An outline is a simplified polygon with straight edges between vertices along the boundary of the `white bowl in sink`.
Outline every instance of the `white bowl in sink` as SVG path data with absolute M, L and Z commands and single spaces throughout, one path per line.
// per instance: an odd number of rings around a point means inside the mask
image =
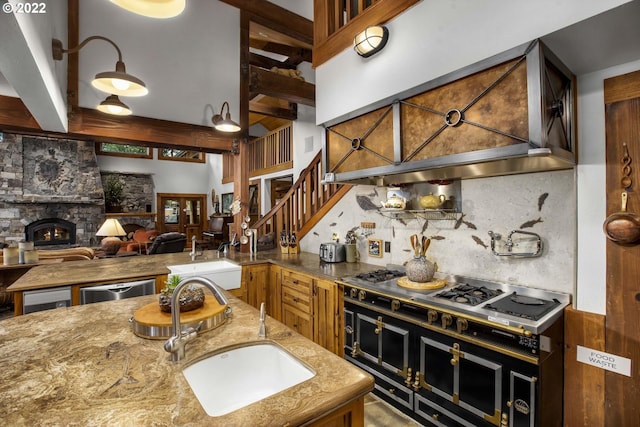
M 221 416 L 268 397 L 307 380 L 315 376 L 315 372 L 273 341 L 259 341 L 236 347 L 221 350 L 184 368 L 183 373 L 192 390 L 209 416 Z

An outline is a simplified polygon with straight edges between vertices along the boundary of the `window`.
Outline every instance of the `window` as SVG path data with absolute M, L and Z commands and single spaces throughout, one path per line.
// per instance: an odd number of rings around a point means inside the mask
M 152 150 L 150 147 L 126 144 L 104 142 L 96 143 L 96 153 L 99 155 L 104 155 L 139 158 L 152 158 Z
M 169 160 L 191 162 L 205 163 L 206 160 L 204 152 L 195 151 L 173 148 L 158 148 L 158 160 Z

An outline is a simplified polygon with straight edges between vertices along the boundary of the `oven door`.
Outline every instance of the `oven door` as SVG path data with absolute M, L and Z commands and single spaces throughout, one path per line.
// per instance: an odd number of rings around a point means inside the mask
M 468 348 L 463 350 L 459 342 L 448 342 L 441 337 L 433 337 L 422 334 L 419 347 L 420 355 L 419 373 L 421 387 L 428 391 L 445 399 L 479 417 L 497 426 L 500 424 L 502 393 L 502 366 L 484 357 L 476 355 Z
M 356 333 L 356 338 L 357 354 L 367 360 L 382 367 L 389 372 L 399 375 L 404 378 L 406 378 L 409 365 L 409 342 L 410 334 L 408 329 L 393 323 L 395 319 L 378 314 L 375 318 L 369 314 L 359 313 L 355 313 Z
M 345 317 L 345 354 L 382 372 L 398 375 L 403 379 L 407 379 L 407 373 L 411 362 L 410 357 L 411 335 L 410 326 L 402 321 L 355 304 L 345 301 L 344 313 Z

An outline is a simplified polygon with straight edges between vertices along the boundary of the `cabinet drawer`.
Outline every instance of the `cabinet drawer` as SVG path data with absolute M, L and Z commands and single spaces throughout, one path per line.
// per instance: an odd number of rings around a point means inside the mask
M 283 305 L 288 305 L 294 307 L 299 310 L 305 313 L 309 314 L 311 311 L 311 290 L 308 286 L 306 289 L 298 286 L 294 287 L 288 286 L 283 283 L 282 288 L 282 301 Z
M 282 269 L 282 286 L 288 286 L 292 288 L 298 288 L 302 291 L 310 292 L 313 280 L 311 277 L 293 271 Z

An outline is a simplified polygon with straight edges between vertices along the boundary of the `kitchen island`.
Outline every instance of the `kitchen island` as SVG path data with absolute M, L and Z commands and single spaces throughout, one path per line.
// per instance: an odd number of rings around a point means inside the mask
M 281 426 L 310 425 L 324 417 L 340 419 L 338 425 L 363 425 L 363 398 L 373 387 L 372 377 L 339 357 L 303 337 L 271 318 L 267 318 L 267 340 L 273 340 L 315 371 L 315 377 L 281 392 L 221 417 L 209 417 L 201 406 L 181 372 L 182 368 L 202 356 L 227 346 L 257 341 L 259 314 L 257 310 L 232 296 L 228 296 L 233 315 L 224 325 L 200 335 L 186 347 L 186 358 L 174 364 L 163 348 L 164 340 L 147 340 L 132 334 L 129 319 L 137 309 L 156 300 L 157 296 L 145 296 L 136 298 L 44 311 L 0 321 L 0 418 L 4 425 L 75 425 L 246 426 L 277 425 Z
M 16 315 L 22 314 L 22 292 L 64 286 L 72 286 L 72 305 L 78 305 L 80 301 L 79 287 L 152 278 L 156 278 L 158 293 L 163 286 L 166 275 L 170 272 L 167 266 L 218 260 L 228 260 L 243 266 L 254 264 L 268 263 L 294 269 L 314 276 L 333 280 L 380 268 L 379 266 L 361 263 L 321 263 L 317 254 L 303 252 L 296 254 L 281 254 L 279 250 L 269 250 L 253 254 L 231 251 L 227 256 L 223 256 L 217 251 L 205 251 L 192 262 L 188 252 L 126 257 L 62 262 L 54 265 L 35 265 L 6 289 L 13 293 Z

